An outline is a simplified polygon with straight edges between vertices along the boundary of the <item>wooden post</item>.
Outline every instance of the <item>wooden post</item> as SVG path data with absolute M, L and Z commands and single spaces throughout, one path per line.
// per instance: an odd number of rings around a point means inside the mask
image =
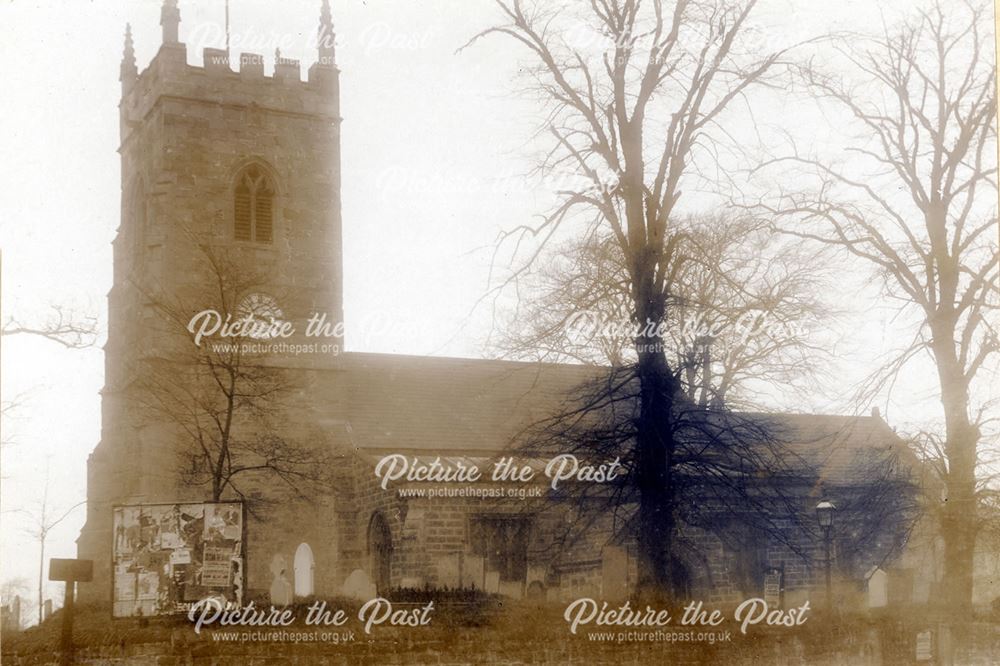
M 60 664 L 65 666 L 72 665 L 74 655 L 73 632 L 73 622 L 75 587 L 75 581 L 69 580 L 66 583 L 65 599 L 63 610 L 63 618 L 61 630 L 60 652 L 61 652 Z
M 75 586 L 76 581 L 87 582 L 92 581 L 93 564 L 92 560 L 62 559 L 52 558 L 49 563 L 49 579 L 55 581 L 62 581 L 66 582 L 66 587 L 60 645 L 60 665 L 67 665 L 72 664 L 74 660 L 73 625 Z

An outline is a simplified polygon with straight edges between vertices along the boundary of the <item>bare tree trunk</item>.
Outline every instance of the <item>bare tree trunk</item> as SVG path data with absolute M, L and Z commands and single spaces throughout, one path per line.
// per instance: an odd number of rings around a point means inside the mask
M 892 296 L 911 302 L 922 318 L 920 335 L 864 384 L 873 395 L 882 390 L 890 392 L 901 368 L 920 352 L 930 351 L 937 367 L 944 425 L 943 446 L 934 452 L 935 466 L 946 492 L 939 516 L 945 551 L 946 602 L 954 620 L 968 619 L 972 601 L 974 552 L 977 533 L 977 449 L 989 402 L 976 396 L 998 348 L 996 326 L 991 316 L 997 307 L 998 253 L 993 237 L 996 225 L 996 77 L 994 56 L 992 3 L 967 3 L 957 7 L 937 0 L 896 29 L 884 30 L 860 49 L 854 41 L 842 44 L 855 70 L 853 81 L 840 72 L 831 75 L 806 64 L 799 71 L 822 100 L 837 104 L 871 134 L 862 143 L 849 141 L 846 150 L 868 157 L 847 173 L 825 161 L 794 155 L 777 162 L 802 165 L 818 179 L 819 189 L 790 196 L 782 195 L 783 205 L 761 210 L 819 224 L 818 230 L 786 227 L 784 233 L 839 247 L 872 264 L 884 278 Z M 886 194 L 897 189 L 909 196 L 896 198 Z
M 638 566 L 639 590 L 649 590 L 653 597 L 676 592 L 672 589 L 673 537 L 675 525 L 673 488 L 671 470 L 674 445 L 670 424 L 670 416 L 675 382 L 661 351 L 640 353 L 637 369 L 640 383 L 640 411 L 636 431 L 638 466 L 637 486 L 640 494 L 638 524 Z M 647 338 L 642 344 L 651 343 Z
M 621 129 L 624 170 L 621 183 L 625 207 L 626 229 L 631 246 L 638 249 L 631 257 L 631 272 L 636 323 L 640 331 L 636 338 L 637 372 L 640 385 L 640 408 L 636 432 L 636 441 L 639 476 L 637 484 L 640 496 L 638 545 L 639 557 L 639 589 L 653 597 L 672 596 L 673 533 L 675 528 L 672 475 L 673 443 L 670 424 L 676 382 L 666 360 L 663 342 L 654 331 L 664 322 L 665 310 L 662 290 L 655 288 L 655 267 L 662 254 L 662 237 L 651 243 L 647 235 L 647 221 L 643 198 L 645 168 L 642 150 L 642 109 L 637 109 L 631 120 L 626 117 L 624 103 L 616 105 Z M 615 90 L 620 98 L 625 92 L 621 83 Z
M 946 331 L 935 333 L 934 355 L 937 360 L 945 417 L 945 445 L 948 467 L 945 483 L 947 494 L 941 517 L 941 526 L 945 547 L 945 579 L 947 583 L 947 597 L 949 608 L 960 616 L 966 615 L 972 604 L 974 558 L 977 527 L 976 466 L 977 446 L 980 435 L 978 428 L 969 421 L 969 397 L 961 367 L 955 355 L 953 337 Z
M 636 426 L 636 443 L 638 463 L 639 521 L 638 545 L 639 557 L 639 590 L 648 591 L 651 597 L 674 596 L 673 581 L 673 540 L 675 525 L 674 487 L 672 475 L 674 444 L 672 433 L 673 400 L 679 387 L 665 357 L 664 345 L 656 330 L 664 320 L 663 296 L 653 290 L 653 267 L 642 252 L 635 259 L 633 273 L 635 316 L 639 331 L 635 341 L 637 356 L 637 371 L 640 387 L 639 417 Z M 641 218 L 641 196 L 635 198 L 635 214 Z M 641 155 L 633 157 L 640 165 L 636 170 L 641 172 Z
M 671 413 L 679 383 L 668 366 L 659 330 L 665 321 L 672 244 L 668 244 L 685 169 L 698 151 L 699 139 L 733 100 L 741 98 L 745 90 L 762 81 L 784 52 L 733 54 L 733 45 L 756 1 L 714 0 L 703 5 L 687 1 L 642 3 L 626 0 L 591 4 L 588 18 L 601 34 L 613 38 L 603 54 L 587 53 L 558 38 L 558 13 L 539 2 L 498 1 L 505 23 L 485 29 L 470 39 L 470 44 L 487 35 L 498 34 L 518 40 L 532 52 L 538 66 L 527 68 L 535 84 L 556 106 L 545 123 L 556 144 L 540 166 L 546 172 L 570 168 L 586 178 L 587 186 L 562 192 L 563 202 L 535 228 L 522 225 L 505 237 L 536 236 L 541 241 L 526 264 L 530 265 L 563 222 L 581 212 L 593 218 L 588 233 L 604 228 L 612 234 L 625 259 L 634 322 L 642 332 L 635 339 L 640 400 L 635 442 L 638 467 L 640 588 L 660 595 L 670 588 L 675 515 Z M 643 140 L 663 136 L 649 144 L 653 159 L 647 164 Z M 651 127 L 645 126 L 647 110 L 659 116 Z M 692 44 L 683 36 L 690 32 L 699 35 Z M 526 267 L 514 271 L 515 279 Z
M 44 536 L 40 541 L 40 556 L 39 563 L 38 586 L 38 619 L 39 625 L 41 625 L 43 621 L 44 599 L 44 592 L 43 588 L 44 584 L 45 541 Z

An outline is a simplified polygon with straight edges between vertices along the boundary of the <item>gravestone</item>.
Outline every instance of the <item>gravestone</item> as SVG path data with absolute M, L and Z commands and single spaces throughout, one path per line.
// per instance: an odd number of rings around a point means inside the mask
M 500 573 L 497 571 L 489 571 L 485 573 L 484 592 L 495 594 L 500 592 Z
M 48 620 L 53 612 L 52 599 L 45 599 L 43 606 L 43 620 Z
M 764 579 L 764 587 L 763 598 L 769 607 L 780 607 L 782 603 L 782 569 L 772 568 L 766 572 Z
M 367 573 L 360 569 L 355 569 L 346 579 L 342 589 L 342 594 L 347 597 L 362 600 L 369 600 L 377 597 L 377 592 L 375 584 L 371 581 Z
M 20 597 L 16 594 L 8 604 L 3 605 L 0 614 L 0 632 L 5 633 L 9 632 L 12 633 L 20 630 Z
M 306 543 L 301 543 L 296 550 L 294 558 L 294 595 L 300 597 L 307 597 L 314 594 L 314 575 L 315 565 L 314 556 L 310 546 Z
M 628 597 L 628 560 L 626 550 L 616 546 L 608 546 L 603 549 L 602 554 L 601 588 L 602 598 L 609 601 L 621 601 Z
M 906 568 L 893 568 L 891 573 L 888 577 L 888 589 L 887 598 L 889 606 L 896 607 L 910 603 L 913 595 L 913 570 Z
M 285 558 L 281 554 L 277 554 L 272 558 L 271 571 L 273 578 L 270 588 L 270 602 L 272 606 L 283 607 L 292 603 L 293 599 L 293 588 L 291 583 L 287 578 L 287 566 Z
M 548 567 L 544 565 L 532 564 L 527 566 L 527 572 L 526 583 L 527 581 L 526 594 L 529 596 L 536 596 L 539 589 L 544 592 L 546 587 L 545 583 L 547 575 Z
M 21 600 L 19 595 L 15 595 L 15 596 L 11 603 L 9 623 L 12 631 L 19 631 L 21 626 Z
M 882 645 L 880 633 L 877 628 L 872 627 L 868 629 L 866 639 L 863 645 L 864 666 L 880 666 L 884 663 L 882 652 Z
M 937 627 L 937 653 L 938 663 L 943 664 L 951 665 L 955 663 L 954 658 L 955 645 L 953 643 L 952 630 L 950 625 L 946 623 L 939 623 Z
M 484 575 L 484 557 L 475 555 L 466 555 L 463 562 L 462 577 L 461 587 L 474 587 L 480 589 L 484 589 L 485 584 Z
M 932 632 L 928 630 L 917 634 L 916 641 L 916 654 L 915 656 L 917 661 L 930 661 L 933 655 L 932 650 Z
M 929 602 L 932 597 L 933 582 L 932 577 L 929 573 L 925 572 L 920 575 L 915 576 L 913 582 L 913 592 L 912 601 L 915 603 L 920 603 L 924 604 Z
M 867 583 L 868 593 L 868 608 L 882 608 L 888 605 L 888 577 L 886 572 L 877 567 L 869 574 Z
M 536 579 L 529 583 L 526 589 L 526 597 L 530 599 L 544 599 L 546 595 L 545 585 L 541 581 Z
M 497 592 L 501 595 L 515 599 L 519 599 L 524 595 L 525 587 L 524 583 L 521 581 L 500 581 L 498 573 L 498 583 Z
M 437 568 L 438 586 L 453 588 L 460 586 L 460 553 L 453 553 L 442 556 L 437 563 Z

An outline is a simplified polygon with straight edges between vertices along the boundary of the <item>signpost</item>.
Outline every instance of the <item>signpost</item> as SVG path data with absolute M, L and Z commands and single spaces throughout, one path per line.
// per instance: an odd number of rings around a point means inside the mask
M 71 664 L 73 660 L 74 647 L 73 642 L 73 620 L 75 589 L 75 582 L 91 582 L 93 575 L 93 560 L 51 558 L 49 564 L 49 581 L 64 581 L 66 585 L 60 648 L 61 652 L 60 664 Z

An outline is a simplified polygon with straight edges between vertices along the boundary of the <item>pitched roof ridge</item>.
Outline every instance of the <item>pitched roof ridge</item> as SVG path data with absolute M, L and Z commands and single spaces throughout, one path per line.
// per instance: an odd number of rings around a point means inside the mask
M 476 364 L 526 368 L 535 367 L 581 370 L 587 369 L 596 370 L 607 367 L 580 363 L 563 363 L 547 361 L 527 361 L 497 358 L 422 355 L 416 354 L 400 354 L 388 352 L 346 351 L 342 355 L 347 361 L 369 359 L 389 362 L 396 360 L 429 363 L 440 362 L 472 365 Z

